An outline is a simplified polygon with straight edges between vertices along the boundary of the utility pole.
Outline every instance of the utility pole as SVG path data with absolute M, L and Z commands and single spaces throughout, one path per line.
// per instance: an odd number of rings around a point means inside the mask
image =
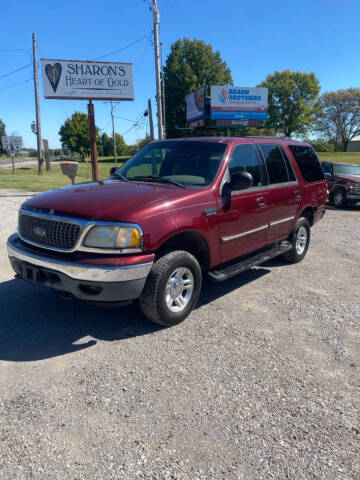
M 163 117 L 163 135 L 165 139 L 166 137 L 166 121 L 165 102 L 165 81 L 164 77 L 163 60 L 163 51 L 162 49 L 163 45 L 160 41 L 160 46 L 161 66 L 161 77 L 162 93 L 162 97 Z
M 33 71 L 35 94 L 36 116 L 36 127 L 37 141 L 38 163 L 38 174 L 42 174 L 42 161 L 43 163 L 42 154 L 41 127 L 40 112 L 39 86 L 38 82 L 37 61 L 36 38 L 36 34 L 34 33 L 32 34 L 33 48 Z
M 161 82 L 160 81 L 160 66 L 159 43 L 159 31 L 160 15 L 159 10 L 157 4 L 157 0 L 153 0 L 153 4 L 152 8 L 153 12 L 154 36 L 154 44 L 155 62 L 156 84 L 157 115 L 158 123 L 158 135 L 159 139 L 163 139 L 163 132 L 162 109 Z
M 154 140 L 154 128 L 153 123 L 152 106 L 151 100 L 149 97 L 148 102 L 148 112 L 149 118 L 150 130 L 150 134 L 151 140 Z
M 116 142 L 115 134 L 114 123 L 114 114 L 113 103 L 111 100 L 111 107 L 112 125 L 113 139 L 114 157 L 114 161 L 116 165 L 117 163 L 117 159 Z
M 98 170 L 97 146 L 96 143 L 96 130 L 95 121 L 94 106 L 90 98 L 88 105 L 88 113 L 89 127 L 90 135 L 91 153 L 92 175 L 94 181 L 99 181 Z

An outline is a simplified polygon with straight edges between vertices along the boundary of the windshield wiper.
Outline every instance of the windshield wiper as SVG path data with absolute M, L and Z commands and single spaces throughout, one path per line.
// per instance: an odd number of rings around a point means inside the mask
M 115 172 L 111 175 L 114 176 L 115 176 L 119 178 L 125 182 L 126 182 L 130 181 L 124 176 L 117 172 Z
M 148 176 L 135 176 L 134 179 L 143 180 L 148 180 L 146 179 L 152 180 L 156 180 L 161 182 L 168 183 L 184 188 L 186 186 L 181 183 L 166 177 L 150 175 L 146 175 Z

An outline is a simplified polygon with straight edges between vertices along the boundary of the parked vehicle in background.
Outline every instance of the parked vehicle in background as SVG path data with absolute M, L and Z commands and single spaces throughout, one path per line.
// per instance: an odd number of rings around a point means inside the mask
M 151 320 L 165 326 L 175 325 L 185 319 L 197 303 L 204 274 L 219 283 L 281 254 L 287 262 L 296 263 L 305 257 L 310 242 L 310 229 L 324 214 L 328 188 L 318 159 L 310 144 L 276 138 L 201 137 L 159 141 L 149 144 L 113 173 L 111 178 L 98 182 L 74 185 L 43 193 L 26 201 L 19 212 L 19 230 L 8 241 L 8 256 L 17 276 L 33 283 L 48 286 L 87 301 L 118 302 L 138 299 L 143 313 Z
M 329 192 L 329 200 L 335 207 L 340 208 L 353 204 L 360 202 L 360 165 L 340 163 L 330 162 L 321 162 L 322 167 L 327 181 Z

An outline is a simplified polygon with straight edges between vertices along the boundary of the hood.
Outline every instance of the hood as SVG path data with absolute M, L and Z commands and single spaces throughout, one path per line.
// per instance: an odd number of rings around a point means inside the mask
M 107 181 L 72 185 L 45 192 L 30 199 L 23 203 L 22 208 L 47 213 L 51 210 L 53 214 L 86 219 L 112 221 L 125 221 L 133 213 L 151 204 L 178 197 L 184 195 L 184 188 L 175 186 L 136 182 L 123 182 L 115 180 L 105 180 Z
M 347 181 L 351 181 L 355 183 L 359 183 L 360 181 L 360 175 L 350 175 L 340 174 L 342 175 L 337 175 L 336 174 L 337 178 L 341 178 Z

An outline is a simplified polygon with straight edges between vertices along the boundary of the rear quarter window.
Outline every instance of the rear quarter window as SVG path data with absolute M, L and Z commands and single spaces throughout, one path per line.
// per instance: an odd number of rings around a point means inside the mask
M 305 146 L 289 145 L 289 148 L 295 159 L 298 165 L 304 180 L 307 183 L 319 181 L 324 180 L 324 174 L 319 160 L 315 152 L 311 147 Z

